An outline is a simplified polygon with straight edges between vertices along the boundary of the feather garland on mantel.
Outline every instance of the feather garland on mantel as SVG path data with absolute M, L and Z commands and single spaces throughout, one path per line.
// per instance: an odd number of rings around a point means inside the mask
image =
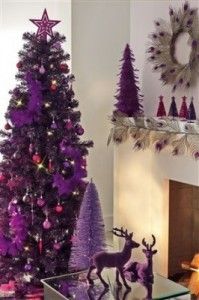
M 113 125 L 114 125 L 110 132 L 107 143 L 108 145 L 112 142 L 118 144 L 124 143 L 127 139 L 132 138 L 133 142 L 133 150 L 144 150 L 148 148 L 153 148 L 157 153 L 167 148 L 172 155 L 191 155 L 195 159 L 199 159 L 199 121 L 189 122 L 191 121 L 182 121 L 176 118 L 161 118 L 145 117 L 129 118 L 125 115 L 121 113 L 114 113 L 111 119 Z

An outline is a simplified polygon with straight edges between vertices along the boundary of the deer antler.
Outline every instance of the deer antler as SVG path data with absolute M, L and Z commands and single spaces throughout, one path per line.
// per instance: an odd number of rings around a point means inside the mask
M 150 251 L 155 244 L 156 242 L 156 239 L 154 235 L 152 234 L 153 241 L 151 245 L 150 246 Z
M 142 243 L 142 245 L 146 247 L 147 250 L 149 250 L 149 244 L 146 243 L 145 238 L 143 238 Z
M 125 232 L 122 226 L 121 229 L 115 227 L 114 229 L 113 227 L 112 233 L 117 236 L 120 237 L 127 237 L 128 235 L 127 229 Z
M 152 233 L 152 240 L 153 238 L 152 244 L 147 244 L 145 240 L 145 238 L 143 238 L 142 242 L 143 246 L 145 246 L 147 250 L 151 250 L 154 245 L 155 245 L 156 241 L 156 239 L 154 235 Z

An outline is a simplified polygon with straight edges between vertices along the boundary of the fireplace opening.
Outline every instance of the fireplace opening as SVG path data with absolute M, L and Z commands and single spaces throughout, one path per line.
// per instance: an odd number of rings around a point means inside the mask
M 191 274 L 190 271 L 187 271 L 182 268 L 182 262 L 191 262 L 195 254 L 199 253 L 199 187 L 175 181 L 170 180 L 169 183 L 169 248 L 168 271 L 169 278 L 170 278 L 176 281 L 187 280 Z

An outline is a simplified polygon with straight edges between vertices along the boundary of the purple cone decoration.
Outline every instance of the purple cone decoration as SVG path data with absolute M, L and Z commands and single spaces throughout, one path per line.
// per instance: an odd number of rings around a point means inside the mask
M 91 181 L 87 186 L 82 203 L 79 215 L 76 226 L 76 233 L 73 239 L 70 261 L 69 259 L 69 268 L 72 270 L 80 270 L 87 269 L 89 266 L 91 257 L 97 252 L 105 250 L 106 245 L 105 242 L 105 230 L 101 207 L 99 198 L 97 190 L 95 184 Z
M 120 79 L 119 79 L 117 95 L 114 97 L 117 99 L 117 103 L 115 104 L 116 110 L 127 115 L 129 117 L 134 117 L 138 116 L 143 115 L 142 97 L 140 94 L 140 89 L 138 86 L 137 76 L 135 74 L 135 70 L 133 64 L 135 60 L 133 53 L 131 50 L 129 45 L 127 44 L 124 51 L 123 56 L 122 60 L 121 58 L 122 64 L 120 74 Z
M 64 52 L 63 45 L 65 37 L 57 32 L 53 34 L 51 25 L 55 25 L 48 17 L 46 10 L 42 20 L 34 19 L 33 23 L 39 25 L 41 20 L 44 27 L 40 26 L 37 34 L 28 32 L 23 35 L 24 44 L 22 49 L 19 53 L 19 62 L 16 76 L 17 84 L 10 93 L 10 101 L 5 115 L 7 124 L 11 124 L 9 128 L 0 131 L 1 142 L 0 151 L 2 158 L 0 162 L 0 275 L 0 285 L 11 280 L 16 280 L 19 287 L 24 291 L 39 284 L 41 278 L 51 277 L 67 273 L 71 247 L 71 240 L 75 227 L 75 223 L 86 188 L 86 178 L 87 174 L 85 161 L 88 154 L 88 149 L 93 145 L 92 141 L 83 141 L 75 130 L 76 126 L 80 126 L 81 116 L 77 109 L 78 105 L 75 95 L 71 92 L 74 76 L 64 73 L 60 68 L 60 64 L 69 62 L 69 54 Z M 69 125 L 73 127 L 67 131 L 66 120 L 70 120 Z M 51 89 L 53 80 L 57 91 Z M 28 272 L 30 282 L 26 281 L 26 272 Z M 26 299 L 24 294 L 15 298 Z M 69 168 L 65 165 L 69 161 Z
M 191 120 L 196 120 L 196 114 L 194 105 L 193 100 L 193 96 L 192 98 L 189 106 L 188 113 L 188 119 Z
M 169 110 L 168 116 L 171 117 L 178 117 L 178 113 L 176 104 L 174 95 L 172 98 L 171 104 Z

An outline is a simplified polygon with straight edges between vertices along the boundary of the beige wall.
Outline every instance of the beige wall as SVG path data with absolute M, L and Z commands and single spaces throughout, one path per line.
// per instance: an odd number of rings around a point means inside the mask
M 113 103 L 117 80 L 116 75 L 119 71 L 118 65 L 125 45 L 129 40 L 129 34 L 130 2 L 114 0 L 113 1 L 93 0 L 72 0 L 72 68 L 76 78 L 75 86 L 76 95 L 80 102 L 80 109 L 82 113 L 82 121 L 86 134 L 85 136 L 93 139 L 95 145 L 91 151 L 88 160 L 88 171 L 89 177 L 93 177 L 98 189 L 102 204 L 107 228 L 112 227 L 113 183 L 113 149 L 111 145 L 107 148 L 106 144 L 110 128 L 110 124 L 108 117 L 111 113 L 113 109 Z

